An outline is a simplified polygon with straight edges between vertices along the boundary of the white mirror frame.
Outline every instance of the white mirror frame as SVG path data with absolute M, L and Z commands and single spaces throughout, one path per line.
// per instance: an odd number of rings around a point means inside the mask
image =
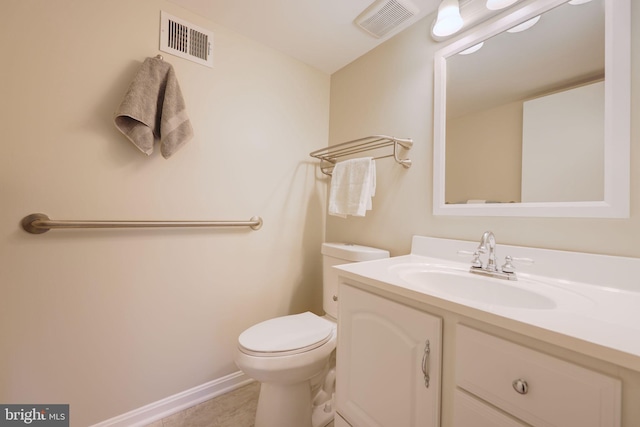
M 434 162 L 433 215 L 479 216 L 578 217 L 605 218 L 629 218 L 630 200 L 630 47 L 630 0 L 605 0 L 605 100 L 604 201 L 586 202 L 544 202 L 481 204 L 445 204 L 445 153 L 447 58 L 493 36 L 568 1 L 566 0 L 537 0 L 528 3 L 514 11 L 477 27 L 467 35 L 455 40 L 434 55 Z

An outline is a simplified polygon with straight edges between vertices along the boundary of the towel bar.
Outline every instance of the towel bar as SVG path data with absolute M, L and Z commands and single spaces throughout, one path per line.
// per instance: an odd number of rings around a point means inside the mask
M 47 215 L 40 213 L 35 213 L 24 217 L 21 223 L 24 230 L 33 234 L 41 234 L 53 229 L 119 228 L 153 228 L 200 227 L 242 227 L 246 226 L 256 230 L 260 229 L 263 223 L 262 219 L 258 216 L 254 216 L 248 221 L 119 221 L 51 220 Z
M 311 152 L 310 156 L 320 159 L 323 163 L 321 163 L 320 168 L 323 173 L 327 175 L 331 175 L 330 171 L 336 163 L 338 158 L 364 152 L 377 150 L 382 148 L 389 147 L 393 148 L 391 154 L 381 155 L 373 158 L 377 159 L 393 157 L 395 161 L 405 168 L 411 167 L 411 159 L 400 159 L 398 153 L 399 147 L 408 150 L 412 148 L 413 142 L 411 138 L 396 138 L 391 136 L 381 135 L 374 135 L 334 145 Z

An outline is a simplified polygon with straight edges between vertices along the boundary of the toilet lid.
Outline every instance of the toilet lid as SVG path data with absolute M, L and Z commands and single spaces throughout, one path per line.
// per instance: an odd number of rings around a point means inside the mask
M 335 328 L 333 323 L 310 312 L 300 313 L 271 319 L 257 324 L 244 331 L 239 337 L 239 343 L 242 348 L 250 351 L 262 353 L 287 352 L 314 348 L 324 343 L 330 339 Z

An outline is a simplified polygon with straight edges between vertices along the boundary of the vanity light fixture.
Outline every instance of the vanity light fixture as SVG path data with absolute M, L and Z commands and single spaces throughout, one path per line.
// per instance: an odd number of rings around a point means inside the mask
M 572 0 L 568 2 L 568 4 L 573 5 L 579 5 L 587 3 L 591 1 L 592 0 Z
M 537 23 L 540 19 L 540 15 L 537 16 L 511 28 L 507 30 L 505 30 L 509 33 L 516 33 L 524 31 L 530 28 Z
M 431 32 L 436 36 L 443 37 L 451 35 L 459 31 L 463 27 L 464 22 L 460 13 L 460 9 L 458 0 L 442 0 L 438 10 L 437 18 Z
M 487 9 L 492 10 L 499 10 L 507 7 L 510 6 L 518 1 L 519 0 L 487 0 L 486 5 Z
M 484 43 L 485 42 L 481 42 L 468 48 L 464 50 L 459 52 L 460 55 L 467 55 L 476 52 L 483 47 Z

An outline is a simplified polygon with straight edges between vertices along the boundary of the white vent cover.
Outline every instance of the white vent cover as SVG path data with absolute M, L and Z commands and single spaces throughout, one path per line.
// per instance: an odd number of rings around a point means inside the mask
M 209 67 L 213 68 L 213 57 L 212 53 L 213 39 L 213 34 L 212 32 L 175 17 L 161 10 L 160 43 L 160 50 Z
M 418 8 L 408 0 L 377 0 L 372 4 L 355 19 L 355 23 L 374 37 L 379 38 L 383 36 L 420 12 Z

